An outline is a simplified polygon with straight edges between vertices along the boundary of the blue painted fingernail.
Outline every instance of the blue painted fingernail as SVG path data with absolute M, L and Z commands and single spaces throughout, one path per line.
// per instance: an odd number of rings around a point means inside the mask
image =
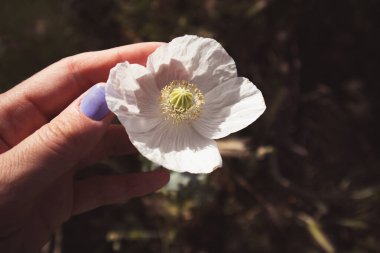
M 85 95 L 82 100 L 80 106 L 80 111 L 88 117 L 92 119 L 93 120 L 99 121 L 103 119 L 109 112 L 109 110 L 106 103 L 105 96 L 105 87 L 102 85 L 94 85 Z

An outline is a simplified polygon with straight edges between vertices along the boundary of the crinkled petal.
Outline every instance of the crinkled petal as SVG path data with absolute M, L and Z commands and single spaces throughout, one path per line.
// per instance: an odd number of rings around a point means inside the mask
M 202 92 L 206 93 L 215 86 L 237 76 L 236 66 L 234 61 L 217 41 L 207 38 L 202 38 L 192 35 L 185 36 L 176 38 L 169 43 L 162 46 L 149 56 L 147 63 L 147 67 L 155 76 L 158 88 L 161 89 L 167 84 L 173 80 L 186 80 L 198 86 Z
M 179 172 L 202 173 L 209 173 L 222 165 L 222 161 L 216 142 L 202 136 L 193 129 L 188 124 L 184 125 L 173 125 L 171 122 L 165 121 L 153 129 L 145 133 L 129 133 L 130 140 L 135 145 L 139 152 L 150 160 L 168 169 Z
M 106 99 L 109 109 L 115 113 L 128 132 L 143 133 L 150 130 L 159 124 L 163 120 L 158 105 L 158 99 L 160 92 L 157 88 L 155 82 L 153 75 L 144 67 L 140 65 L 124 62 L 116 65 L 111 71 L 106 87 Z
M 242 77 L 238 77 L 229 80 L 215 87 L 207 93 L 205 95 L 205 104 L 199 117 L 192 125 L 200 134 L 207 138 L 215 139 L 222 138 L 232 133 L 240 130 L 246 127 L 256 120 L 265 110 L 266 108 L 263 96 L 256 86 L 247 79 Z

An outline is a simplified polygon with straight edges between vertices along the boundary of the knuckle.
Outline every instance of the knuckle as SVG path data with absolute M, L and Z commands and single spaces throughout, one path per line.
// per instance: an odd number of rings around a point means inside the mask
M 75 77 L 77 76 L 78 68 L 78 61 L 77 61 L 75 56 L 68 56 L 68 57 L 62 59 L 60 62 L 64 67 L 65 68 L 67 69 L 69 73 L 71 73 L 73 77 Z
M 79 92 L 82 92 L 87 89 L 81 85 L 84 81 L 86 81 L 81 73 L 83 61 L 84 60 L 82 59 L 86 57 L 85 53 L 83 53 L 72 56 L 69 56 L 60 60 L 60 63 L 67 72 L 75 85 L 78 89 Z
M 75 154 L 74 150 L 75 151 L 79 144 L 75 137 L 73 133 L 72 127 L 66 122 L 62 120 L 53 123 L 49 123 L 42 128 L 39 135 L 42 146 L 43 145 L 48 149 L 54 153 L 62 156 L 71 155 Z
M 82 53 L 75 55 L 66 57 L 60 60 L 60 63 L 68 69 L 72 74 L 77 75 L 80 69 L 81 63 L 82 65 L 82 60 L 80 60 L 86 57 L 84 56 L 88 53 Z
M 11 198 L 16 195 L 17 186 L 16 188 L 14 182 L 14 181 L 16 177 L 15 172 L 17 171 L 15 168 L 14 164 L 10 162 L 12 160 L 8 157 L 3 156 L 5 155 L 1 155 L 0 158 L 0 198 L 3 202 Z M 15 161 L 19 160 L 17 158 L 13 157 Z

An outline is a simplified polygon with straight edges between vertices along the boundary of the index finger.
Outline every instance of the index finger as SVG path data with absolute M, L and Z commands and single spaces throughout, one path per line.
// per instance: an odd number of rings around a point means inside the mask
M 161 43 L 155 42 L 134 44 L 95 52 L 87 52 L 66 58 L 48 67 L 25 81 L 15 88 L 19 91 L 14 93 L 16 93 L 32 102 L 43 113 L 48 116 L 53 116 L 61 111 L 65 108 L 76 98 L 94 84 L 106 81 L 111 68 L 120 62 L 128 61 L 134 63 L 145 65 L 147 58 Z
M 134 63 L 145 65 L 148 56 L 158 47 L 163 44 L 156 42 L 148 42 L 129 45 L 101 51 L 83 53 L 63 59 L 53 64 L 1 95 L 0 104 L 1 109 L 0 114 L 0 143 L 5 142 L 0 147 L 0 153 L 4 152 L 21 141 L 36 130 L 56 116 L 74 100 L 90 87 L 97 83 L 106 81 L 111 68 L 120 62 L 128 61 Z

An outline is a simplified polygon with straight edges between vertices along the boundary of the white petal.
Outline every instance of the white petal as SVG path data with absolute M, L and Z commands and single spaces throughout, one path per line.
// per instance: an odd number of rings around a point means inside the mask
M 134 133 L 129 134 L 130 139 L 139 151 L 139 152 L 150 160 L 168 169 L 179 172 L 202 173 L 209 173 L 222 165 L 222 160 L 215 141 L 205 138 L 199 134 L 189 125 L 174 125 L 167 120 L 150 131 L 145 133 L 138 134 Z
M 152 74 L 144 67 L 140 65 L 125 62 L 116 65 L 111 71 L 106 87 L 106 99 L 109 109 L 115 113 L 128 132 L 142 133 L 148 131 L 158 125 L 163 120 L 158 105 L 158 99 L 160 92 L 157 88 Z
M 247 79 L 242 77 L 231 79 L 217 86 L 205 94 L 205 104 L 202 110 L 201 114 L 197 120 L 193 122 L 193 127 L 202 135 L 207 138 L 215 139 L 222 138 L 232 133 L 240 130 L 246 127 L 256 120 L 265 110 L 266 107 L 263 96 L 256 86 Z
M 207 38 L 201 38 L 190 34 L 185 36 L 176 38 L 169 43 L 162 46 L 149 56 L 147 63 L 147 68 L 156 75 L 156 82 L 159 89 L 163 88 L 167 83 L 173 80 L 185 80 L 195 84 L 205 93 L 220 83 L 228 80 L 237 76 L 236 66 L 234 61 L 217 41 Z

